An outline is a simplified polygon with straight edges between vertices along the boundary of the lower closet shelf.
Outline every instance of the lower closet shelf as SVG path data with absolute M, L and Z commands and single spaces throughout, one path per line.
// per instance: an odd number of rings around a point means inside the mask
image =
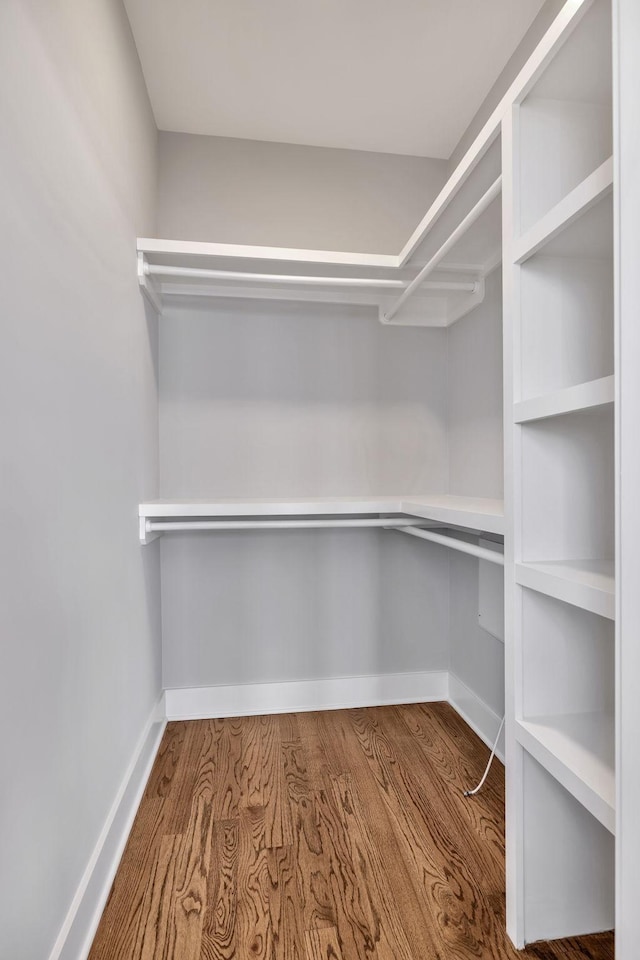
M 206 522 L 227 521 L 231 523 L 254 520 L 289 521 L 308 519 L 310 527 L 314 525 L 329 525 L 320 518 L 344 518 L 345 524 L 338 522 L 335 526 L 345 525 L 348 518 L 352 518 L 354 526 L 385 525 L 385 518 L 402 517 L 400 525 L 423 521 L 460 527 L 503 536 L 504 530 L 503 501 L 445 494 L 441 495 L 428 495 L 361 497 L 337 497 L 290 499 L 159 500 L 139 504 L 140 538 L 142 543 L 151 542 L 161 531 L 185 529 L 182 524 L 191 520 Z M 263 526 L 268 529 L 266 521 Z
M 614 718 L 612 714 L 595 712 L 530 718 L 516 721 L 516 736 L 519 743 L 587 809 L 597 820 L 611 832 L 615 834 L 615 759 Z
M 614 562 L 610 560 L 571 560 L 516 563 L 516 583 L 609 619 L 615 619 L 615 591 Z

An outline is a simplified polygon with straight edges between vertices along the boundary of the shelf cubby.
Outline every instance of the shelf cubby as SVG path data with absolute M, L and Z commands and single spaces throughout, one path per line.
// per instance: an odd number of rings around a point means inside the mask
M 527 907 L 524 920 L 524 940 L 530 942 L 593 933 L 611 929 L 614 925 L 615 899 L 615 837 L 582 803 L 525 748 L 522 765 L 523 789 L 523 881 L 526 892 Z
M 614 713 L 592 712 L 594 713 L 545 715 L 517 722 L 516 736 L 520 744 L 583 806 L 611 833 L 615 832 Z
M 611 4 L 605 0 L 595 0 L 566 42 L 521 104 L 519 111 L 520 165 L 520 211 L 519 234 L 523 235 L 612 155 L 612 81 L 610 39 L 611 35 Z
M 519 401 L 525 401 L 569 388 L 592 383 L 612 376 L 614 371 L 613 302 L 613 236 L 611 196 L 606 196 L 586 213 L 520 267 L 520 287 L 521 319 Z M 601 384 L 595 391 L 611 389 Z
M 614 428 L 612 404 L 602 408 L 522 424 L 522 561 L 526 564 L 547 564 L 559 561 L 569 566 L 576 561 L 610 561 L 614 555 Z
M 521 264 L 546 247 L 547 255 L 590 258 L 606 256 L 609 249 L 603 241 L 612 230 L 600 229 L 607 216 L 607 205 L 603 203 L 596 216 L 583 220 L 592 208 L 598 205 L 602 199 L 611 194 L 613 181 L 613 160 L 610 155 L 599 167 L 567 194 L 543 216 L 532 225 L 516 242 L 514 260 Z M 572 232 L 568 232 L 570 227 L 580 220 L 580 225 Z M 555 239 L 564 235 L 564 240 L 551 245 Z
M 525 588 L 522 592 L 521 612 L 523 640 L 522 659 L 523 675 L 522 716 L 517 723 L 517 739 L 556 779 L 612 833 L 615 829 L 614 726 L 613 719 L 615 696 L 614 665 L 614 623 L 610 620 Z
M 540 593 L 607 618 L 613 620 L 615 616 L 615 577 L 613 560 L 575 560 L 536 562 L 525 562 L 516 564 L 515 576 L 517 584 L 527 587 Z

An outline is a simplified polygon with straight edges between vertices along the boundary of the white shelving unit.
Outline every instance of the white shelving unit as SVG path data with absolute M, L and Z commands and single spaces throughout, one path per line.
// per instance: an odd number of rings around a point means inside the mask
M 615 639 L 615 541 L 613 299 L 611 9 L 607 0 L 584 4 L 566 41 L 517 99 L 503 129 L 505 200 L 505 305 L 511 321 L 505 330 L 505 365 L 512 363 L 512 381 L 505 392 L 507 465 L 505 566 L 507 630 L 512 639 L 507 664 L 507 763 L 511 770 L 507 791 L 508 923 L 515 944 L 606 929 L 614 926 L 615 740 Z

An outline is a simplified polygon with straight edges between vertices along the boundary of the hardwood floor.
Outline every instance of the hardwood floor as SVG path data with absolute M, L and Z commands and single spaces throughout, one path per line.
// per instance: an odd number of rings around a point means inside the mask
M 317 713 L 175 723 L 169 723 L 90 954 L 90 960 L 415 960 L 613 960 L 612 934 L 533 945 L 520 954 L 511 947 L 504 929 L 504 852 L 503 767 L 496 762 L 480 796 L 466 800 L 461 792 L 479 778 L 489 752 L 448 704 L 440 703 Z

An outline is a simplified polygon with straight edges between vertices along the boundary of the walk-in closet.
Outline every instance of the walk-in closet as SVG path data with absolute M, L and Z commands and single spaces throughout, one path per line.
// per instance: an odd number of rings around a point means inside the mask
M 418 960 L 637 960 L 639 874 L 637 644 L 640 348 L 637 318 L 640 203 L 640 9 L 634 0 L 491 0 L 486 4 L 313 5 L 95 0 L 47 4 L 9 0 L 0 11 L 0 243 L 6 292 L 0 386 L 3 410 L 2 693 L 6 756 L 0 796 L 0 952 L 1 960 Z

